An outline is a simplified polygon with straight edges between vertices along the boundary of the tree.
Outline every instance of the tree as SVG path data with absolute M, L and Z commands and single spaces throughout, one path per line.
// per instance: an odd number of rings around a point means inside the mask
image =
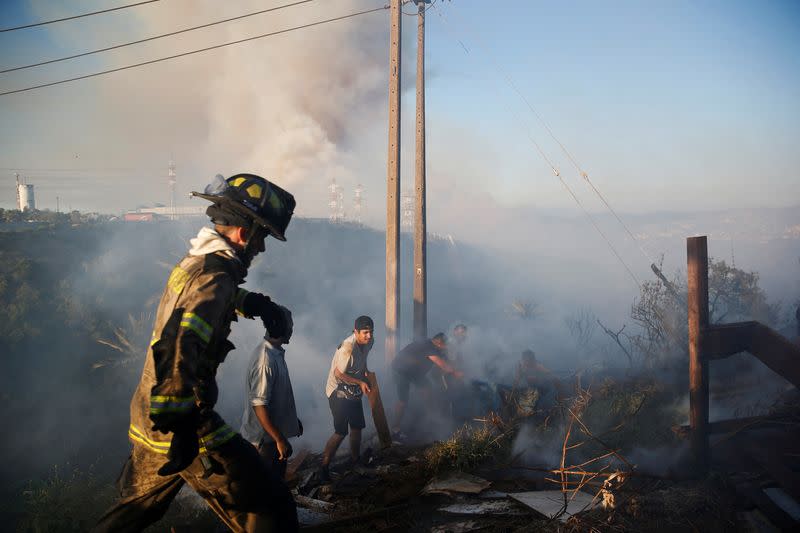
M 641 287 L 640 294 L 632 305 L 631 316 L 634 323 L 639 326 L 640 331 L 628 337 L 639 356 L 649 367 L 667 357 L 677 354 L 686 354 L 688 349 L 687 312 L 685 303 L 687 292 L 686 280 L 675 276 L 671 284 L 677 294 L 673 294 L 668 286 L 661 280 L 644 282 Z M 709 258 L 709 322 L 713 324 L 755 320 L 774 327 L 778 319 L 780 306 L 768 302 L 765 292 L 759 285 L 759 275 L 755 272 L 748 272 L 727 264 L 724 260 L 718 261 Z

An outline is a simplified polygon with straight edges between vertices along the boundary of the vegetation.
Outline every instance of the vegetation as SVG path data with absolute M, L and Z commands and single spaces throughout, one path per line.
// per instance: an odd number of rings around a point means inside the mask
M 676 275 L 671 281 L 664 280 L 646 281 L 642 283 L 639 297 L 634 302 L 631 309 L 631 319 L 637 330 L 627 333 L 624 326 L 615 332 L 599 322 L 606 334 L 610 336 L 627 357 L 631 365 L 642 364 L 644 368 L 653 369 L 677 360 L 676 355 L 685 356 L 687 352 L 687 287 L 686 280 Z M 759 273 L 745 271 L 728 264 L 723 260 L 719 261 L 709 258 L 709 314 L 711 323 L 720 323 L 756 320 L 774 328 L 778 325 L 781 305 L 768 303 L 764 290 L 759 286 Z M 575 329 L 581 320 L 572 318 L 571 329 Z
M 455 431 L 451 437 L 444 441 L 436 442 L 425 451 L 424 457 L 426 466 L 429 471 L 434 472 L 449 469 L 464 470 L 476 467 L 489 459 L 496 461 L 501 457 L 509 453 L 512 433 L 500 425 L 487 420 L 477 425 L 468 424 Z

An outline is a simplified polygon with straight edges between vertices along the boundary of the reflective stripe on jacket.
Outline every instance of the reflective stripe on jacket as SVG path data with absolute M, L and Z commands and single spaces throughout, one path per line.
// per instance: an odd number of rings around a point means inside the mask
M 247 272 L 238 260 L 223 252 L 197 256 L 188 255 L 178 263 L 170 275 L 158 306 L 151 343 L 148 349 L 141 379 L 130 404 L 131 422 L 128 436 L 134 444 L 156 453 L 167 453 L 174 429 L 189 426 L 197 431 L 201 453 L 218 446 L 234 436 L 235 432 L 213 409 L 217 400 L 216 371 L 234 345 L 227 338 L 236 313 L 248 292 L 238 287 Z

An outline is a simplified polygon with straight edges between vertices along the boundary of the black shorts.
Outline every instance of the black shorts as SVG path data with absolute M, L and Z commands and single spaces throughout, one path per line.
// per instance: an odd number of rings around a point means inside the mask
M 361 398 L 355 399 L 349 399 L 337 397 L 337 391 L 334 391 L 329 398 L 329 405 L 333 416 L 335 433 L 344 436 L 348 435 L 348 426 L 353 429 L 363 429 L 365 426 L 365 422 Z

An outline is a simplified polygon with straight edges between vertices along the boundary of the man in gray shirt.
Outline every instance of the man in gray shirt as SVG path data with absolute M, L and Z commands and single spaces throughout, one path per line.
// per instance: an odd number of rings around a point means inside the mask
M 328 466 L 343 440 L 350 432 L 350 448 L 351 460 L 355 463 L 360 459 L 361 431 L 365 426 L 362 402 L 362 394 L 370 394 L 370 389 L 367 378 L 367 357 L 373 345 L 373 337 L 374 323 L 370 317 L 362 315 L 355 320 L 353 334 L 341 342 L 333 357 L 326 385 L 326 394 L 333 417 L 335 431 L 326 444 L 323 455 L 322 464 L 319 474 L 320 480 L 324 482 L 329 480 Z
M 278 339 L 266 337 L 254 354 L 247 376 L 247 394 L 241 429 L 242 436 L 256 447 L 271 473 L 280 479 L 284 478 L 288 459 L 293 451 L 287 439 L 302 435 L 303 427 L 297 416 L 291 381 L 285 359 L 285 352 L 282 346 L 288 339 L 289 333 L 287 337 Z

